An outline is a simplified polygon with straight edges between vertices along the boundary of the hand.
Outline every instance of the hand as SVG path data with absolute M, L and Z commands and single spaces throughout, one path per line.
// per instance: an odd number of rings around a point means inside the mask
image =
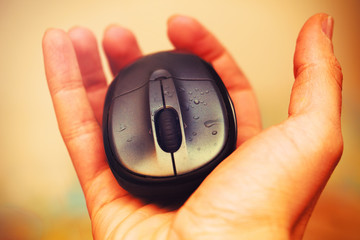
M 108 167 L 103 147 L 101 125 L 102 108 L 107 86 L 102 68 L 95 38 L 89 30 L 78 27 L 66 32 L 55 29 L 48 30 L 43 39 L 43 48 L 46 74 L 60 130 L 79 178 L 85 197 L 92 225 L 94 239 L 301 239 L 306 223 L 321 192 L 342 154 L 342 137 L 340 125 L 342 76 L 341 69 L 333 53 L 331 38 L 333 25 L 333 19 L 322 13 L 310 18 L 305 24 L 298 37 L 294 60 L 295 80 L 291 95 L 288 119 L 282 123 L 262 131 L 257 103 L 250 84 L 229 54 L 216 38 L 194 19 L 182 16 L 174 16 L 168 20 L 168 35 L 175 48 L 193 53 L 212 63 L 227 87 L 235 106 L 238 124 L 238 148 L 213 171 L 179 209 L 166 209 L 151 203 L 145 203 L 133 197 L 119 186 Z M 114 76 L 121 68 L 142 56 L 132 32 L 114 25 L 107 28 L 103 40 L 103 46 Z

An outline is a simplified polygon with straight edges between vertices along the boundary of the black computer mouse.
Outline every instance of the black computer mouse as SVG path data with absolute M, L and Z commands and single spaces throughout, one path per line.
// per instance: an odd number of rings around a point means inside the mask
M 132 194 L 145 198 L 175 197 L 191 193 L 215 167 L 235 149 L 236 143 L 236 118 L 232 102 L 222 81 L 211 65 L 195 55 L 175 51 L 157 53 L 145 56 L 121 70 L 109 87 L 106 97 L 103 114 L 103 137 L 108 163 L 115 177 L 121 186 Z

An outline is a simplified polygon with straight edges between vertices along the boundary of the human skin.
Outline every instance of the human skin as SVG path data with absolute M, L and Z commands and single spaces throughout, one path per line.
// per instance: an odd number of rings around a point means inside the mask
M 343 147 L 340 118 L 341 110 L 342 70 L 334 55 L 332 41 L 333 19 L 325 14 L 318 14 L 311 17 L 304 25 L 298 36 L 294 59 L 294 82 L 291 94 L 288 120 L 262 131 L 260 116 L 255 95 L 248 80 L 227 51 L 197 20 L 184 16 L 173 16 L 168 21 L 168 36 L 175 48 L 196 54 L 212 64 L 223 80 L 233 101 L 237 115 L 238 131 L 237 149 L 215 168 L 183 205 L 174 210 L 135 198 L 120 187 L 113 176 L 107 164 L 102 139 L 101 123 L 103 103 L 108 85 L 102 67 L 95 37 L 87 28 L 75 27 L 66 32 L 58 29 L 48 29 L 43 38 L 43 50 L 46 75 L 60 131 L 66 145 L 82 187 L 91 220 L 94 239 L 298 239 L 302 238 L 308 220 L 319 196 L 341 156 Z M 102 44 L 112 71 L 114 75 L 125 66 L 143 56 L 132 32 L 114 24 L 105 30 Z

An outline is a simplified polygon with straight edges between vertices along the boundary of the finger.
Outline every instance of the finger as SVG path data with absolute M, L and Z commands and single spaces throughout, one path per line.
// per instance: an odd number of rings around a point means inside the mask
M 332 36 L 333 19 L 325 14 L 319 14 L 308 20 L 300 32 L 297 42 L 296 50 L 294 58 L 294 74 L 296 79 L 293 87 L 289 111 L 290 116 L 301 114 L 321 111 L 322 115 L 332 118 L 337 124 L 340 119 L 341 107 L 342 73 L 341 68 L 333 52 L 333 48 L 331 40 Z
M 234 60 L 226 50 L 213 35 L 198 22 L 194 19 L 183 16 L 173 16 L 168 21 L 168 35 L 175 48 L 193 53 L 211 63 L 222 79 L 233 101 L 237 117 L 238 127 L 238 144 L 239 144 L 256 134 L 261 130 L 261 120 L 255 95 L 247 79 L 243 73 L 238 67 Z
M 112 72 L 114 76 L 125 66 L 131 63 L 137 59 L 142 56 L 142 54 L 135 37 L 132 32 L 126 29 L 116 25 L 110 25 L 105 31 L 102 44 L 110 66 Z
M 195 54 L 207 61 L 213 64 L 214 67 L 223 79 L 224 83 L 229 90 L 233 88 L 247 89 L 251 87 L 243 72 L 239 69 L 237 65 L 230 55 L 217 39 L 204 27 L 196 20 L 192 18 L 184 16 L 175 15 L 168 20 L 168 35 L 170 40 L 177 49 L 184 50 Z
M 82 186 L 83 187 L 101 171 L 107 167 L 105 160 L 105 156 L 103 147 L 101 130 L 99 124 L 96 120 L 88 100 L 77 61 L 75 52 L 70 39 L 66 33 L 61 30 L 51 29 L 46 32 L 43 38 L 43 51 L 46 75 L 50 92 L 58 121 L 59 128 L 72 160 Z
M 204 181 L 188 201 L 176 220 L 183 229 L 174 229 L 181 233 L 183 237 L 200 235 L 202 230 L 197 227 L 206 224 L 208 228 L 221 228 L 227 230 L 231 226 L 237 227 L 241 234 L 241 226 L 248 233 L 253 230 L 254 234 L 265 231 L 284 233 L 288 237 L 298 236 L 305 225 L 311 210 L 341 156 L 342 150 L 342 138 L 340 126 L 341 89 L 342 79 L 341 71 L 332 51 L 331 34 L 331 21 L 326 14 L 320 14 L 312 17 L 305 24 L 299 35 L 294 61 L 296 79 L 292 93 L 289 119 L 279 125 L 268 129 L 245 143 L 230 156 L 228 161 L 223 161 Z M 198 226 L 190 228 L 191 232 L 181 231 L 187 228 L 186 224 Z M 209 216 L 218 216 L 217 220 L 208 221 Z M 265 229 L 258 228 L 263 225 Z
M 69 30 L 68 34 L 71 40 L 77 56 L 78 63 L 82 77 L 84 87 L 85 87 L 89 101 L 95 114 L 97 121 L 101 124 L 102 119 L 103 105 L 107 88 L 106 79 L 103 70 L 97 44 L 95 37 L 92 32 L 85 28 L 76 27 Z

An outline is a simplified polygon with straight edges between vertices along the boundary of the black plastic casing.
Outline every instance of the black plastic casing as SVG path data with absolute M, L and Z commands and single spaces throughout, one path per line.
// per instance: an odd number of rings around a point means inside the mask
M 195 55 L 178 52 L 161 52 L 143 57 L 132 64 L 124 68 L 116 77 L 109 87 L 105 101 L 103 115 L 103 138 L 105 150 L 108 162 L 113 174 L 120 185 L 126 190 L 132 194 L 149 200 L 164 199 L 170 199 L 189 196 L 192 193 L 212 170 L 235 149 L 236 145 L 237 130 L 235 113 L 233 105 L 226 88 L 219 76 L 210 64 L 204 61 Z M 131 171 L 121 164 L 111 146 L 108 129 L 109 109 L 114 97 L 114 92 L 119 81 L 126 76 L 129 71 L 141 78 L 148 76 L 157 69 L 166 69 L 177 75 L 182 74 L 176 68 L 182 68 L 184 60 L 187 62 L 186 76 L 194 75 L 196 79 L 199 68 L 189 68 L 189 66 L 199 66 L 199 59 L 203 68 L 201 71 L 206 71 L 212 78 L 216 84 L 221 95 L 224 103 L 228 129 L 227 139 L 221 152 L 205 165 L 193 171 L 181 175 L 166 177 L 154 177 L 138 174 Z M 122 81 L 121 85 L 132 84 L 127 81 Z M 196 61 L 196 64 L 191 64 L 191 61 Z M 121 86 L 125 89 L 130 86 Z M 135 118 L 133 124 L 137 124 Z

